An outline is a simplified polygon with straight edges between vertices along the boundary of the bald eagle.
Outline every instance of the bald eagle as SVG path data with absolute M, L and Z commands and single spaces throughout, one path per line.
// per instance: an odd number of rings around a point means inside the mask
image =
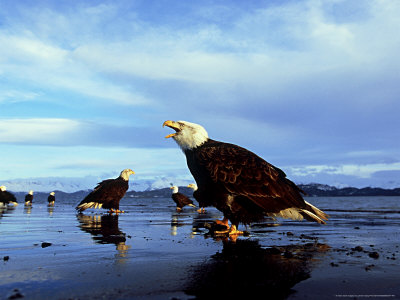
M 199 213 L 205 213 L 205 209 L 203 204 L 202 206 L 202 203 L 199 202 L 199 209 L 196 211 Z M 196 192 L 198 188 L 196 184 L 192 183 L 190 184 L 186 187 L 193 189 L 194 192 Z
M 48 201 L 48 206 L 54 206 L 55 202 L 55 192 L 51 192 L 48 197 L 47 199 Z
M 172 195 L 171 197 L 176 204 L 176 211 L 182 211 L 182 208 L 187 205 L 192 207 L 196 207 L 193 203 L 193 201 L 191 200 L 185 195 L 179 192 L 178 193 L 178 188 L 177 186 L 173 186 L 169 188 L 172 189 Z
M 129 176 L 135 173 L 130 169 L 124 169 L 120 174 L 119 178 L 113 179 L 108 179 L 101 182 L 97 185 L 93 191 L 89 194 L 77 205 L 76 210 L 81 212 L 89 208 L 105 208 L 110 209 L 108 213 L 123 213 L 119 209 L 119 203 L 122 198 L 125 194 L 129 187 Z
M 25 206 L 31 206 L 33 201 L 33 190 L 30 190 L 26 196 L 25 194 Z
M 287 178 L 284 172 L 248 150 L 239 146 L 210 139 L 206 130 L 200 125 L 184 121 L 168 121 L 164 122 L 163 126 L 167 126 L 175 130 L 175 133 L 169 134 L 166 138 L 172 137 L 177 143 L 185 154 L 188 167 L 197 184 L 198 188 L 194 193 L 194 197 L 203 206 L 214 206 L 223 213 L 224 219 L 216 223 L 225 225 L 228 229 L 230 235 L 243 233 L 237 230 L 239 223 L 248 224 L 261 220 L 265 216 L 289 218 L 296 220 L 305 219 L 323 224 L 328 215 L 304 200 L 302 196 L 303 191 Z M 230 220 L 231 226 L 227 225 Z
M 7 192 L 6 186 L 0 186 L 0 207 L 7 206 L 5 205 L 11 204 L 15 206 L 18 205 L 17 199 L 16 198 L 13 194 L 8 191 Z

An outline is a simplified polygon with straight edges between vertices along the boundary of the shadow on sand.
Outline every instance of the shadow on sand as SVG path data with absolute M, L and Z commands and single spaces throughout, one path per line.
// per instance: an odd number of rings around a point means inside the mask
M 265 248 L 261 247 L 258 241 L 240 239 L 235 242 L 224 241 L 222 251 L 215 254 L 205 263 L 195 268 L 190 276 L 192 279 L 186 287 L 185 293 L 192 295 L 199 299 L 208 299 L 220 297 L 224 299 L 233 298 L 249 299 L 253 297 L 258 298 L 262 295 L 266 299 L 284 299 L 289 295 L 294 292 L 291 288 L 296 284 L 310 277 L 311 271 L 316 260 L 316 256 L 330 250 L 328 245 L 316 243 L 311 243 L 303 245 L 294 245 Z

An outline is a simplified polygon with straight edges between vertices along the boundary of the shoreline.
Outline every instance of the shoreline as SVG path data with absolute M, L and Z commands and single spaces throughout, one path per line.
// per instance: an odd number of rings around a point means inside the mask
M 70 205 L 57 204 L 52 210 L 44 204 L 35 203 L 30 210 L 19 207 L 3 213 L 0 218 L 0 259 L 0 299 L 15 299 L 20 295 L 27 299 L 208 299 L 215 296 L 236 298 L 262 295 L 273 295 L 275 299 L 307 299 L 370 298 L 374 297 L 395 299 L 400 298 L 400 276 L 399 272 L 400 246 L 400 215 L 395 212 L 386 212 L 400 203 L 395 199 L 384 201 L 385 207 L 376 207 L 375 202 L 359 205 L 357 201 L 353 201 L 347 212 L 332 211 L 328 225 L 284 220 L 274 223 L 266 221 L 248 227 L 249 236 L 239 237 L 236 242 L 212 237 L 201 224 L 222 218 L 217 210 L 210 208 L 206 214 L 198 214 L 195 209 L 187 208 L 181 213 L 176 213 L 171 199 L 126 199 L 121 206 L 126 213 L 114 218 L 98 212 L 77 215 Z M 340 203 L 332 204 L 331 199 L 313 199 L 313 203 L 323 208 L 344 205 Z

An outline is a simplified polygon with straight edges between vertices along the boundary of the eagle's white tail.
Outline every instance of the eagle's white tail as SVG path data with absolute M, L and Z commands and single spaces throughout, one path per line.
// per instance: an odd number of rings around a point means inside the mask
M 268 214 L 269 216 L 274 217 L 279 217 L 289 219 L 297 220 L 301 220 L 305 219 L 311 221 L 317 222 L 321 224 L 325 224 L 327 223 L 323 220 L 328 220 L 329 216 L 321 210 L 306 201 L 305 200 L 306 205 L 307 205 L 305 209 L 297 208 L 294 207 L 285 209 L 277 213 Z

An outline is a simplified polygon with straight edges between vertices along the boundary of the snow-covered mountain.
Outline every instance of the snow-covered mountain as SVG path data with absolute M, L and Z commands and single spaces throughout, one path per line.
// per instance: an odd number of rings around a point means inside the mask
M 94 176 L 89 176 L 80 178 L 62 177 L 31 178 L 25 179 L 0 180 L 0 185 L 5 185 L 8 190 L 16 192 L 26 192 L 33 189 L 36 192 L 41 192 L 62 191 L 68 193 L 72 193 L 78 191 L 84 191 L 93 189 L 97 184 L 99 182 L 108 178 L 102 178 Z M 186 186 L 194 180 L 191 178 L 167 176 L 147 178 L 136 175 L 133 176 L 129 183 L 129 191 L 134 191 L 138 192 L 147 191 L 151 191 L 170 187 L 171 185 Z M 339 189 L 351 188 L 351 186 L 342 184 L 331 185 L 315 183 L 308 183 L 304 184 L 298 184 L 303 188 L 305 185 L 308 190 L 313 190 L 321 192 L 334 193 Z M 387 189 L 392 189 L 400 187 L 400 184 L 373 186 L 375 187 Z M 356 188 L 364 188 L 368 185 L 358 186 Z
M 16 192 L 26 192 L 30 190 L 33 190 L 37 192 L 50 192 L 56 190 L 70 193 L 83 190 L 93 189 L 97 184 L 99 182 L 108 178 L 101 178 L 94 176 L 88 176 L 79 178 L 63 177 L 30 178 L 24 179 L 0 180 L 0 185 L 6 186 L 8 190 Z M 171 185 L 185 186 L 194 181 L 182 178 L 166 177 L 160 177 L 149 179 L 146 178 L 142 179 L 138 176 L 135 175 L 135 177 L 131 178 L 129 185 L 130 185 L 129 190 L 140 191 L 145 191 L 159 189 L 172 186 Z

